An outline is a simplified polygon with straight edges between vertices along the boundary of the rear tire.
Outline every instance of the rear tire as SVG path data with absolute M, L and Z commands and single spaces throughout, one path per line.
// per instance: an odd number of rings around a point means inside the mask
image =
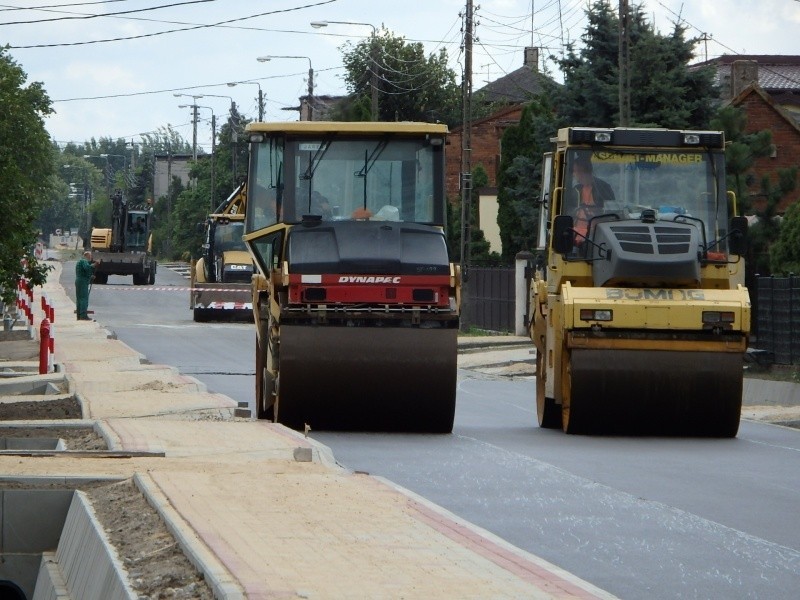
M 149 276 L 148 272 L 145 272 L 141 274 L 136 273 L 132 275 L 133 283 L 135 285 L 144 285 L 147 283 Z
M 562 403 L 561 418 L 563 431 L 568 434 L 580 434 L 587 433 L 585 425 L 581 423 L 581 413 L 580 400 L 577 404 L 573 402 L 572 393 L 571 366 L 571 355 L 568 351 L 564 350 L 561 356 L 562 363 L 561 368 L 561 381 Z
M 269 361 L 266 355 L 270 347 L 262 348 L 257 335 L 256 344 L 256 380 L 255 384 L 256 404 L 256 417 L 259 419 L 275 420 L 275 406 L 272 400 L 276 386 L 275 380 L 268 368 Z M 270 335 L 268 329 L 264 332 L 264 336 Z
M 193 308 L 193 321 L 200 323 L 209 321 L 210 317 L 209 311 L 207 309 Z
M 154 262 L 151 266 L 147 283 L 149 285 L 154 285 L 156 276 L 156 263 Z
M 543 353 L 537 350 L 536 363 L 536 373 L 537 415 L 539 426 L 546 429 L 557 429 L 562 427 L 562 413 L 560 407 L 556 404 L 554 399 L 546 397 L 546 385 L 545 387 L 546 374 Z

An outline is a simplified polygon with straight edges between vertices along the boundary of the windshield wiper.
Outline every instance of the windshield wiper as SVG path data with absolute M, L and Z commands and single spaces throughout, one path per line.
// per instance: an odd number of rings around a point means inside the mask
M 373 150 L 371 154 L 365 148 L 364 164 L 362 168 L 354 174 L 356 177 L 363 178 L 363 207 L 366 211 L 367 205 L 367 174 L 375 164 L 382 153 L 388 145 L 388 139 L 380 141 Z

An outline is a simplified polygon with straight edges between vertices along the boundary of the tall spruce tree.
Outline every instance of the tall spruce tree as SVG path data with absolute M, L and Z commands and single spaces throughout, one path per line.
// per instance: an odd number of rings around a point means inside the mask
M 669 35 L 662 35 L 647 20 L 642 5 L 630 7 L 630 26 L 631 122 L 633 126 L 648 126 L 674 128 L 706 128 L 715 110 L 714 104 L 717 94 L 713 84 L 714 70 L 709 67 L 689 70 L 688 63 L 693 57 L 696 40 L 686 40 L 686 26 L 677 22 Z M 579 53 L 570 44 L 566 56 L 557 62 L 564 76 L 564 86 L 556 90 L 555 99 L 560 123 L 578 126 L 593 126 L 612 127 L 619 123 L 618 48 L 619 19 L 608 0 L 597 0 L 587 9 L 587 29 L 582 37 L 583 45 Z

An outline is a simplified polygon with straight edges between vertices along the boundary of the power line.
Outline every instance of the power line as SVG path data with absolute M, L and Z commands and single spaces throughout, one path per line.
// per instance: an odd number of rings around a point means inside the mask
M 36 24 L 58 21 L 77 20 L 84 20 L 102 17 L 112 17 L 121 15 L 132 14 L 182 6 L 192 4 L 199 4 L 213 2 L 218 0 L 186 0 L 188 1 L 153 7 L 108 13 L 79 15 L 73 16 L 56 17 L 48 19 L 42 19 L 27 21 L 21 21 L 0 23 L 0 26 L 11 25 Z M 65 12 L 63 11 L 53 11 L 56 12 Z M 39 8 L 37 6 L 34 10 Z
M 274 10 L 238 18 L 226 20 L 210 24 L 201 24 L 179 29 L 175 29 L 134 36 L 130 36 L 88 41 L 47 44 L 40 44 L 20 46 L 7 46 L 11 49 L 20 49 L 43 48 L 76 46 L 121 41 L 126 41 L 160 36 L 165 34 L 211 28 L 265 16 L 287 13 L 296 11 L 331 4 L 339 0 L 321 0 L 314 3 L 290 8 Z

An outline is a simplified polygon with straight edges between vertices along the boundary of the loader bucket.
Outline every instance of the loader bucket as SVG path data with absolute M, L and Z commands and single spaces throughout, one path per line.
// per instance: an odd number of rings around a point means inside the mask
M 456 391 L 457 328 L 359 327 L 282 324 L 280 330 L 280 361 L 278 380 L 277 421 L 294 429 L 302 430 L 306 424 L 317 430 L 388 431 L 445 433 L 452 432 Z
M 741 354 L 734 352 L 709 352 L 607 349 L 572 349 L 562 374 L 563 426 L 568 433 L 585 433 L 735 437 L 738 431 L 742 400 L 743 371 Z

